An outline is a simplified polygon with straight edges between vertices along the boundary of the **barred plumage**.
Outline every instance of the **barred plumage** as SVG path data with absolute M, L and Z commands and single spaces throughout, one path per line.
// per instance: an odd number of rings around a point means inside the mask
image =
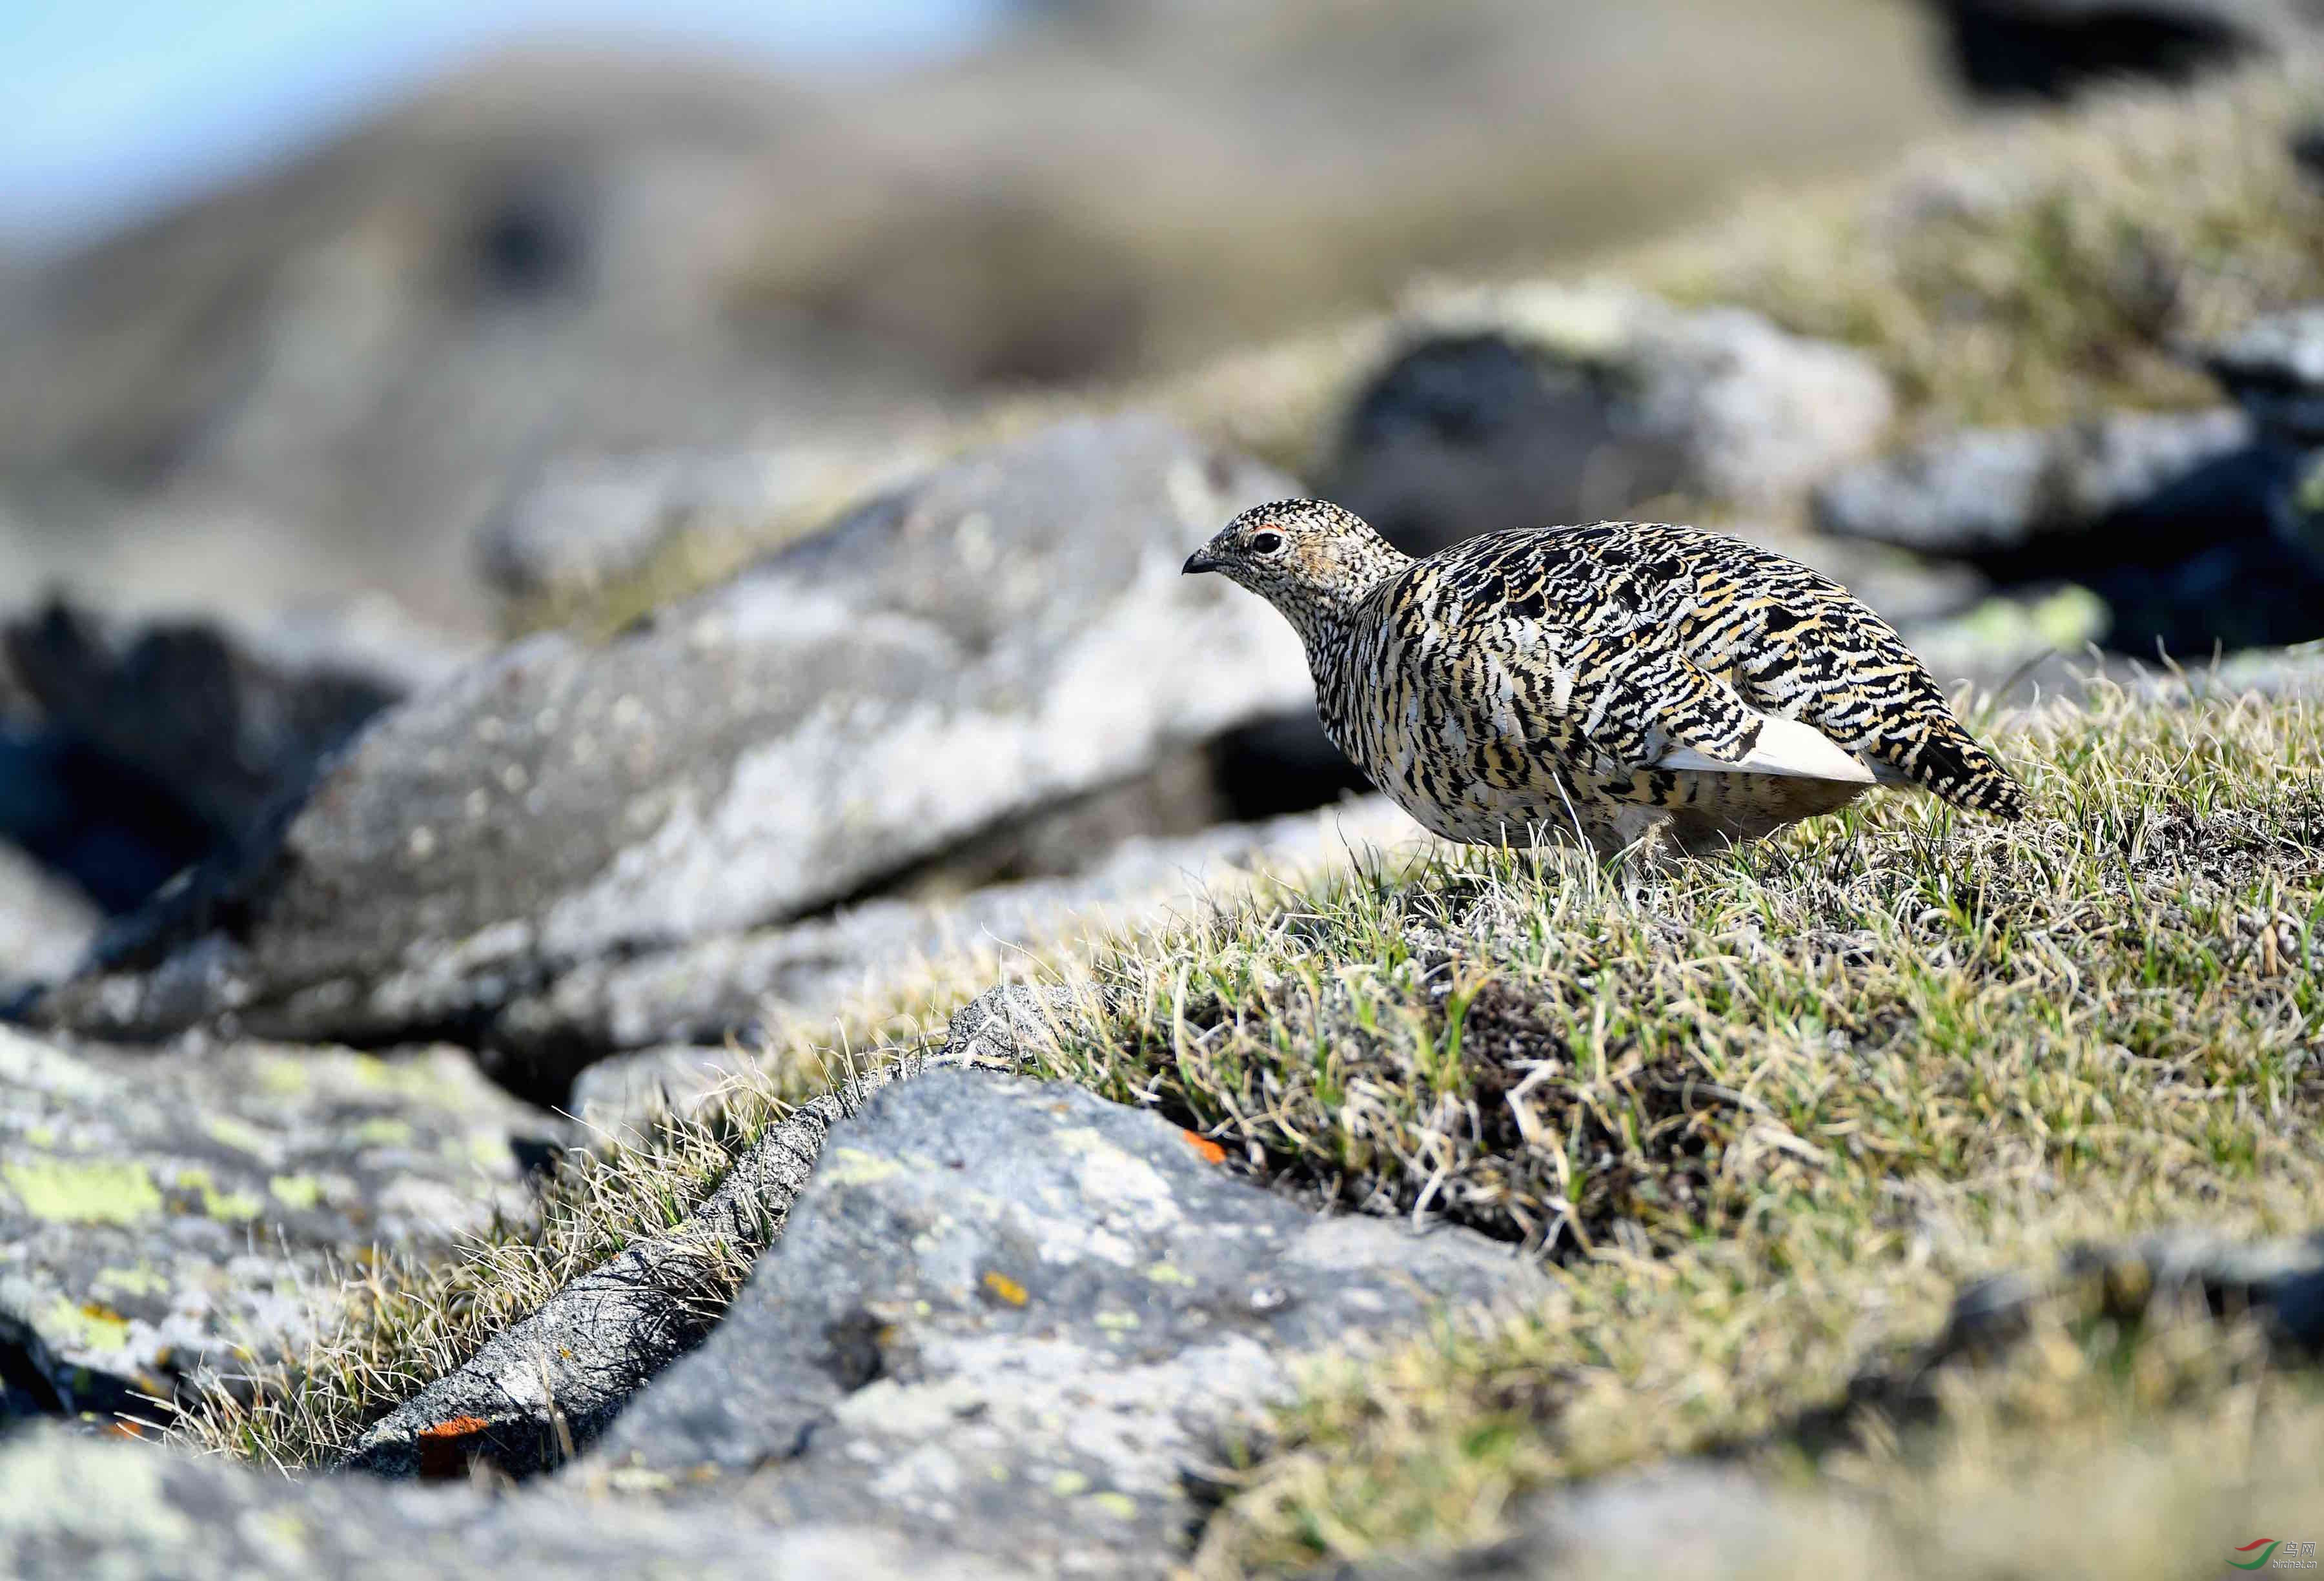
M 1390 547 L 1352 513 L 1321 501 L 1282 501 L 1244 513 L 1186 562 L 1187 571 L 1218 570 L 1277 605 L 1304 638 L 1326 732 L 1374 781 L 1426 827 L 1453 839 L 1493 844 L 1539 828 L 1579 831 L 1607 850 L 1664 831 L 1691 852 L 1766 835 L 1791 820 L 1845 806 L 1877 780 L 1923 788 L 1960 807 L 2014 818 L 2024 811 L 2021 788 L 1954 717 L 1934 680 L 1890 626 L 1831 579 L 1780 555 L 1738 540 L 1672 525 L 1625 522 L 1488 533 L 1418 561 Z

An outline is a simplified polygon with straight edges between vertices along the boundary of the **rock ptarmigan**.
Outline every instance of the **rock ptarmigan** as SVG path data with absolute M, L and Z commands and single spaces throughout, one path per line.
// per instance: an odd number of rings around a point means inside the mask
M 1298 499 L 1245 511 L 1185 562 L 1185 572 L 1217 571 L 1274 604 L 1303 638 L 1326 733 L 1380 789 L 1433 833 L 1468 843 L 1522 842 L 1531 831 L 1582 834 L 1602 852 L 1666 837 L 1686 852 L 1706 852 L 1845 805 L 1877 781 L 1920 787 L 1959 807 L 2015 819 L 2025 811 L 2023 790 L 1954 717 L 1934 680 L 1890 626 L 1830 578 L 1780 555 L 1735 539 L 1665 524 L 1627 522 L 1490 532 L 1417 560 L 1391 547 L 1357 515 L 1326 502 Z

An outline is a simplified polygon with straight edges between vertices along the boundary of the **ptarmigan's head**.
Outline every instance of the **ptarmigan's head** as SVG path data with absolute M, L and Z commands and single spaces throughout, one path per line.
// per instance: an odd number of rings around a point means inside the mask
M 1286 500 L 1256 507 L 1240 513 L 1184 564 L 1185 574 L 1215 571 L 1271 602 L 1305 636 L 1313 636 L 1332 617 L 1349 609 L 1381 581 L 1411 562 L 1407 557 L 1380 538 L 1361 518 L 1337 505 L 1319 500 Z

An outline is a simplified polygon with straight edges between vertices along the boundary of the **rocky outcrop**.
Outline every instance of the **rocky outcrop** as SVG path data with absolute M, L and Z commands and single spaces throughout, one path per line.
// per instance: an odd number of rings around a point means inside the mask
M 810 1102 L 767 1132 L 712 1193 L 672 1230 L 639 1238 L 610 1261 L 574 1280 L 532 1314 L 493 1335 L 474 1356 L 414 1394 L 364 1433 L 347 1459 L 350 1467 L 396 1476 L 447 1477 L 465 1475 L 477 1458 L 513 1475 L 536 1472 L 594 1441 L 637 1388 L 709 1332 L 741 1266 L 782 1232 L 789 1207 L 812 1172 L 832 1124 L 857 1110 L 888 1073 Z
M 1755 510 L 1775 506 L 1877 442 L 1894 410 L 1885 376 L 1860 352 L 1794 337 L 1741 310 L 1681 310 L 1632 291 L 1540 285 L 1445 296 L 1416 305 L 1399 331 L 1403 346 L 1357 393 L 1343 420 L 1323 492 L 1364 517 L 1401 547 L 1422 555 L 1482 532 L 1616 517 L 1672 492 Z
M 267 818 L 294 805 L 326 762 L 384 707 L 449 674 L 473 654 L 466 645 L 420 628 L 376 603 L 315 617 L 237 624 L 209 617 L 131 622 L 54 601 L 0 628 L 5 667 L 23 696 L 14 719 L 0 735 L 0 837 L 16 841 L 114 911 L 130 910 L 186 864 L 237 855 L 263 836 Z
M 1833 536 L 1886 544 L 1927 556 L 2016 569 L 2044 547 L 2054 549 L 2057 564 L 2074 565 L 2087 560 L 2087 536 L 2098 523 L 2252 444 L 2252 425 L 2233 408 L 2186 414 L 2115 414 L 2087 424 L 2063 428 L 1972 430 L 1932 439 L 1839 472 L 1815 492 L 1816 525 Z
M 1234 1178 L 1217 1145 L 1157 1115 L 1111 1105 L 1077 1087 L 947 1068 L 889 1086 L 834 1134 L 785 1231 L 709 1341 L 646 1389 L 610 1430 L 597 1455 L 622 1484 L 763 1512 L 777 1519 L 858 1521 L 1009 1563 L 1019 1574 L 1163 1575 L 1202 1511 L 1194 1486 L 1291 1386 L 1298 1358 L 1415 1328 L 1440 1310 L 1541 1293 L 1544 1277 L 1510 1250 L 1456 1230 L 1425 1234 L 1377 1220 L 1325 1216 Z
M 906 445 L 885 445 L 874 457 L 835 445 L 737 452 L 687 451 L 640 455 L 563 457 L 548 463 L 513 492 L 484 523 L 476 549 L 485 579 L 500 595 L 512 599 L 576 598 L 601 592 L 612 583 L 637 577 L 660 554 L 683 540 L 695 557 L 733 559 L 788 535 L 783 529 L 826 520 L 884 480 L 890 485 L 905 481 L 906 464 L 924 467 L 929 458 Z
M 555 633 L 529 639 L 383 716 L 331 770 L 261 859 L 157 920 L 124 957 L 57 991 L 40 1012 L 51 1023 L 120 1036 L 151 1037 L 227 1012 L 270 1037 L 379 1040 L 420 1028 L 475 1024 L 579 962 L 746 930 L 827 904 L 999 820 L 1135 774 L 1172 751 L 1268 712 L 1306 706 L 1311 689 L 1296 640 L 1260 603 L 1178 577 L 1185 548 L 1240 506 L 1292 492 L 1288 480 L 1141 417 L 1069 423 L 954 462 L 599 649 Z
M 1966 563 L 2004 587 L 2076 583 L 2105 606 L 2095 638 L 2120 652 L 2152 660 L 2158 651 L 2200 661 L 2217 650 L 2282 646 L 2324 636 L 2324 310 L 2302 310 L 2262 318 L 2200 354 L 2236 405 L 2182 414 L 2116 413 L 2056 430 L 1977 430 L 1928 439 L 1891 456 L 1843 469 L 1814 493 L 1815 522 L 1825 533 Z
M 516 1146 L 561 1135 L 559 1122 L 496 1090 L 462 1053 L 446 1048 L 393 1057 L 233 1042 L 135 1051 L 62 1046 L 0 1031 L 0 1369 L 23 1410 L 152 1413 L 134 1394 L 170 1399 L 244 1368 L 228 1352 L 246 1346 L 253 1361 L 297 1355 L 335 1317 L 339 1273 L 374 1244 L 423 1252 L 528 1208 Z

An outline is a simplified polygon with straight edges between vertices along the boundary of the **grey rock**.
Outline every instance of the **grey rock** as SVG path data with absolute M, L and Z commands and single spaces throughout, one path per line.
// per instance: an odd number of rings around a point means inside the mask
M 1260 605 L 1177 576 L 1185 548 L 1237 507 L 1291 491 L 1288 481 L 1254 464 L 1208 451 L 1157 421 L 1131 417 L 1065 424 L 955 462 L 601 649 L 544 633 L 383 716 L 331 770 L 261 862 L 144 938 L 133 955 L 49 995 L 39 1012 L 57 1024 L 146 1038 L 228 1011 L 267 1035 L 376 1039 L 454 1018 L 482 1018 L 580 961 L 760 927 L 824 905 L 993 822 L 1114 781 L 1244 719 L 1306 703 L 1313 692 L 1296 639 Z
M 336 1314 L 336 1273 L 374 1244 L 425 1250 L 530 1209 L 512 1141 L 557 1137 L 557 1121 L 500 1093 L 461 1052 L 445 1048 L 393 1057 L 229 1041 L 142 1051 L 68 1047 L 0 1028 L 0 1351 L 22 1356 L 48 1410 L 109 1412 L 130 1405 L 132 1391 L 170 1400 L 243 1369 L 226 1352 L 243 1345 L 260 1361 L 294 1354 Z
M 1002 985 L 989 990 L 951 1017 L 936 1059 L 943 1064 L 1010 1069 L 1056 1048 L 1059 1032 L 1084 999 L 1079 992 L 1065 985 Z
M 2324 441 L 2324 303 L 2264 315 L 2201 349 L 2201 361 L 2230 395 L 2248 412 L 2262 434 L 2308 447 Z
M 1423 303 L 1407 316 L 1401 350 L 1365 386 L 1349 411 L 1324 489 L 1412 552 L 1424 553 L 1485 531 L 1598 520 L 1674 491 L 1757 509 L 1776 506 L 1876 442 L 1892 418 L 1893 401 L 1883 374 L 1858 351 L 1793 337 L 1738 309 L 1685 312 L 1630 291 L 1537 286 L 1470 292 Z
M 637 1388 L 711 1330 L 727 1292 L 752 1257 L 780 1234 L 791 1205 L 813 1170 L 832 1123 L 856 1111 L 891 1071 L 807 1103 L 764 1135 L 700 1205 L 672 1230 L 639 1239 L 604 1264 L 574 1280 L 530 1316 L 496 1334 L 459 1367 L 430 1382 L 364 1432 L 347 1456 L 349 1467 L 392 1476 L 457 1477 L 480 1458 L 510 1475 L 534 1473 L 593 1442 Z
M 100 913 L 86 896 L 42 868 L 18 847 L 0 842 L 0 1001 L 10 997 L 12 987 L 35 984 L 66 975 L 78 963 L 97 933 Z
M 1020 1574 L 1161 1575 L 1179 1558 L 1202 1506 L 1189 1485 L 1259 1428 L 1252 1414 L 1288 1393 L 1297 1360 L 1329 1348 L 1416 1331 L 1441 1308 L 1541 1294 L 1546 1277 L 1507 1249 L 1459 1231 L 1424 1234 L 1374 1219 L 1323 1217 L 1233 1178 L 1191 1133 L 1074 1087 L 977 1071 L 936 1070 L 886 1089 L 834 1136 L 787 1229 L 710 1340 L 642 1392 L 601 1444 L 596 1462 L 626 1487 L 662 1483 L 674 1498 L 872 1525 L 1007 1561 Z
M 2190 1227 L 2113 1244 L 2082 1246 L 2069 1253 L 2052 1277 L 2007 1273 L 1970 1285 L 1957 1297 L 1946 1330 L 1923 1361 L 1924 1372 L 1960 1358 L 2002 1349 L 2021 1336 L 2035 1306 L 2049 1300 L 2134 1322 L 2158 1309 L 2188 1305 L 2219 1315 L 2256 1317 L 2274 1342 L 2293 1352 L 2324 1354 L 2324 1229 L 2301 1237 L 2245 1244 Z
M 595 1491 L 544 1488 L 496 1498 L 471 1487 L 422 1488 L 347 1475 L 297 1480 L 150 1446 L 100 1442 L 48 1428 L 0 1440 L 0 1572 L 24 1581 L 322 1581 L 395 1574 L 493 1576 L 511 1581 L 563 1581 L 576 1576 L 652 1577 L 678 1581 L 999 1581 L 1014 1571 L 884 1532 L 819 1520 L 778 1528 L 742 1513 L 705 1508 L 677 1512 Z
M 2050 538 L 2080 538 L 2112 513 L 2144 500 L 2164 486 L 2250 444 L 2251 424 L 2233 408 L 2188 414 L 2115 413 L 2090 423 L 2052 430 L 1973 430 L 1910 447 L 1898 454 L 1855 466 L 1827 480 L 1813 495 L 1815 519 L 1820 530 L 1838 537 L 1884 543 L 1930 556 L 1978 559 L 2006 556 Z
M 1017 950 L 1158 923 L 1248 885 L 1258 874 L 1290 874 L 1344 858 L 1350 851 L 1419 838 L 1417 827 L 1379 798 L 1341 807 L 1174 839 L 1130 839 L 1077 875 L 990 887 L 945 901 L 869 901 L 820 919 L 576 966 L 541 992 L 512 1002 L 500 1021 L 503 1040 L 554 1046 L 622 1049 L 666 1042 L 763 1041 L 786 1029 L 825 1022 L 862 994 L 936 963 L 1008 962 Z M 596 1080 L 600 1096 L 628 1077 L 594 1067 L 581 1080 Z
M 1073 1007 L 1077 996 L 1065 989 L 1005 985 L 989 991 L 954 1016 L 939 1048 L 849 1078 L 834 1091 L 802 1105 L 759 1140 L 709 1196 L 672 1229 L 637 1240 L 609 1262 L 573 1281 L 533 1313 L 496 1335 L 459 1367 L 428 1384 L 364 1433 L 347 1457 L 351 1467 L 392 1476 L 443 1477 L 466 1475 L 475 1460 L 509 1475 L 526 1475 L 559 1464 L 594 1442 L 640 1387 L 708 1333 L 752 1258 L 778 1238 L 832 1131 L 891 1081 L 915 1077 L 931 1066 L 1016 1068 Z

